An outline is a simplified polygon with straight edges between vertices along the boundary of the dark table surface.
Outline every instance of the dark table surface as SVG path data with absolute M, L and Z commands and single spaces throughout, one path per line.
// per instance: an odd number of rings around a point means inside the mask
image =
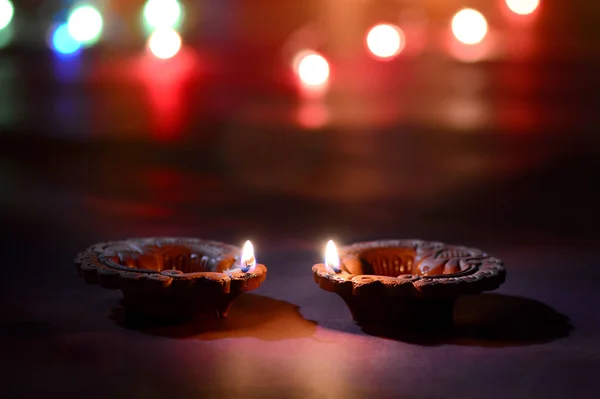
M 214 66 L 219 62 L 192 50 L 179 59 L 180 77 L 146 83 L 156 64 L 128 55 L 62 61 L 35 53 L 12 52 L 0 59 L 0 204 L 3 270 L 0 279 L 0 397 L 266 397 L 329 397 L 596 398 L 600 384 L 599 239 L 599 145 L 597 73 L 600 63 L 594 53 L 545 51 L 531 58 L 467 64 L 426 56 L 383 65 L 366 60 L 356 61 L 386 79 L 339 86 L 325 103 L 298 100 L 269 59 L 269 53 L 249 58 L 239 49 L 221 57 L 245 58 L 244 72 Z M 495 292 L 460 299 L 455 310 L 456 330 L 453 334 L 369 334 L 354 323 L 341 298 L 317 288 L 310 267 L 321 260 L 325 242 L 331 237 L 340 244 L 383 238 L 421 238 L 481 248 L 505 261 L 508 281 Z M 126 325 L 119 304 L 121 293 L 87 285 L 78 278 L 72 263 L 74 255 L 94 242 L 146 236 L 191 236 L 239 244 L 251 238 L 259 262 L 268 266 L 268 278 L 260 288 L 236 300 L 227 319 L 160 327 Z

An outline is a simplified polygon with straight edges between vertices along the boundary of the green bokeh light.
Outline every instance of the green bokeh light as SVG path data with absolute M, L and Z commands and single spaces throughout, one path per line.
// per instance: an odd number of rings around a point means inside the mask
M 14 15 L 14 7 L 10 0 L 0 0 L 0 30 L 2 30 L 8 26 L 12 20 Z
M 143 16 L 145 24 L 150 31 L 161 28 L 170 28 L 174 29 L 180 27 L 183 17 L 183 9 L 181 4 L 176 0 L 148 0 L 143 10 Z
M 91 5 L 79 5 L 72 10 L 68 17 L 67 24 L 69 34 L 76 40 L 85 45 L 91 45 L 97 42 L 101 35 L 103 27 L 103 18 L 99 11 Z
M 0 30 L 0 49 L 1 49 L 8 46 L 12 40 L 13 36 L 13 31 L 12 26 L 8 26 L 5 28 Z

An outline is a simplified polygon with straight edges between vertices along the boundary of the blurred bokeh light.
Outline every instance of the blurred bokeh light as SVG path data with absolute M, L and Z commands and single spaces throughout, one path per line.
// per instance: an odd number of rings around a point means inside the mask
M 520 15 L 527 15 L 532 13 L 538 8 L 540 1 L 538 0 L 506 0 L 506 4 L 509 9 L 513 12 Z
M 0 29 L 0 49 L 1 49 L 9 45 L 13 37 L 13 31 L 12 26 L 9 25 L 3 29 Z
M 182 42 L 180 35 L 172 29 L 163 28 L 162 29 L 158 29 L 148 38 L 148 48 L 155 57 L 162 59 L 168 59 L 173 57 L 178 53 L 181 48 Z
M 67 23 L 68 31 L 71 37 L 80 43 L 89 45 L 94 43 L 99 39 L 102 32 L 103 24 L 103 18 L 99 11 L 91 5 L 81 5 L 76 7 L 75 7 L 68 17 Z
M 181 23 L 182 9 L 181 4 L 176 0 L 148 0 L 144 8 L 143 13 L 144 18 L 147 24 L 153 29 L 164 28 L 175 28 Z
M 304 101 L 298 108 L 296 112 L 296 122 L 302 127 L 306 129 L 319 129 L 324 127 L 329 121 L 331 117 L 330 112 L 326 104 L 320 99 L 313 100 Z
M 488 26 L 486 19 L 480 12 L 472 9 L 462 9 L 454 15 L 451 24 L 451 28 L 454 35 L 457 40 L 465 44 L 475 44 L 481 42 L 487 34 Z
M 405 37 L 403 32 L 396 26 L 389 24 L 378 24 L 369 30 L 366 37 L 366 43 L 369 50 L 374 56 L 380 59 L 389 59 L 399 54 L 403 50 L 405 43 Z
M 10 0 L 0 0 L 0 30 L 1 30 L 8 26 L 12 20 L 14 15 L 14 9 L 13 5 Z
M 300 52 L 294 59 L 295 71 L 302 83 L 309 86 L 322 86 L 329 80 L 330 69 L 328 61 L 321 55 L 312 51 L 307 50 Z
M 60 55 L 70 55 L 78 53 L 81 49 L 82 46 L 80 42 L 71 36 L 67 25 L 68 24 L 64 23 L 57 26 L 52 32 L 50 38 L 50 43 L 53 50 Z

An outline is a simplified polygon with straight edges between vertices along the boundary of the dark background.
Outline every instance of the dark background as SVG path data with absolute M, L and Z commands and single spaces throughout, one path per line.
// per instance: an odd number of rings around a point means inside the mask
M 96 47 L 70 59 L 55 56 L 33 40 L 19 41 L 0 51 L 0 196 L 2 273 L 0 277 L 0 397 L 44 397 L 330 397 L 597 398 L 600 387 L 600 315 L 598 311 L 599 112 L 600 33 L 596 3 L 544 1 L 531 20 L 514 19 L 501 2 L 341 2 L 276 2 L 248 1 L 196 2 L 186 15 L 185 48 L 173 59 L 161 63 L 144 52 L 143 39 L 133 34 L 110 35 Z M 325 243 L 330 237 L 340 244 L 383 238 L 419 238 L 478 247 L 506 261 L 507 282 L 493 293 L 460 299 L 455 312 L 457 331 L 451 335 L 405 333 L 380 338 L 355 326 L 342 300 L 313 283 L 310 267 L 321 260 Z M 227 320 L 195 322 L 175 327 L 123 326 L 119 306 L 120 292 L 86 285 L 78 279 L 71 259 L 94 242 L 146 236 L 192 236 L 239 244 L 251 238 L 259 262 L 268 266 L 268 280 L 258 289 L 237 299 Z M 329 58 L 332 71 L 329 91 L 320 99 L 303 98 L 289 69 L 290 36 L 307 25 L 326 43 L 318 49 Z M 489 19 L 495 55 L 475 63 L 458 61 L 449 49 L 448 20 L 463 6 L 478 7 Z M 364 29 L 381 20 L 399 21 L 414 21 L 422 36 L 407 33 L 407 47 L 395 61 L 381 62 L 369 58 L 363 44 Z M 133 28 L 142 2 L 125 2 L 113 9 Z M 35 10 L 39 5 L 24 1 L 21 9 Z

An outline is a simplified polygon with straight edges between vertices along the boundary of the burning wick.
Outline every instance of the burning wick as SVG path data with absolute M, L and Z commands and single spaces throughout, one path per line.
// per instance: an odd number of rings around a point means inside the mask
M 331 240 L 329 240 L 326 246 L 325 257 L 325 265 L 327 269 L 330 273 L 340 273 L 341 269 L 340 268 L 340 261 L 335 243 Z
M 253 272 L 256 266 L 256 261 L 253 246 L 250 240 L 246 241 L 242 250 L 241 261 L 241 270 L 246 273 Z

